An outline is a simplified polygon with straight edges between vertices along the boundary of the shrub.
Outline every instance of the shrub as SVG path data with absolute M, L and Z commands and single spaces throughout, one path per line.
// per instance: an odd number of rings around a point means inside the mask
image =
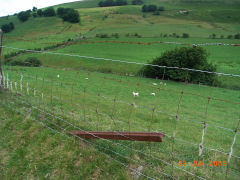
M 232 39 L 233 37 L 233 35 L 228 35 L 227 37 L 228 39 Z
M 234 39 L 240 39 L 240 33 L 234 35 Z
M 126 0 L 115 0 L 117 1 L 111 0 L 104 0 L 106 1 L 101 1 L 98 3 L 99 7 L 103 7 L 116 6 L 120 6 L 127 5 L 128 4 Z
M 183 33 L 182 38 L 189 38 L 189 34 L 185 33 Z
M 8 24 L 3 24 L 1 27 L 2 31 L 5 33 L 11 32 L 14 28 L 14 24 L 11 22 Z
M 103 38 L 108 38 L 109 37 L 108 34 L 96 34 L 96 37 Z
M 150 64 L 155 65 L 171 67 L 175 67 L 195 69 L 209 71 L 213 72 L 216 71 L 216 67 L 210 63 L 207 62 L 208 53 L 201 47 L 194 47 L 186 48 L 188 47 L 185 47 L 178 49 L 179 48 L 163 53 L 161 57 L 158 57 L 153 60 Z M 186 80 L 186 71 L 177 69 L 159 68 L 161 67 L 151 66 L 145 66 L 145 67 L 141 69 L 140 73 L 141 73 L 145 74 L 143 75 L 150 78 L 158 78 L 163 77 L 163 73 L 165 79 L 170 79 L 176 81 L 183 81 L 187 80 L 194 83 L 199 83 L 199 82 L 203 83 L 210 84 L 213 82 L 214 78 L 214 74 L 209 74 L 189 71 Z
M 214 39 L 216 38 L 216 34 L 213 33 L 213 34 L 208 37 Z
M 37 9 L 37 15 L 41 17 L 42 15 L 43 17 L 43 12 L 40 8 L 38 11 Z
M 156 5 L 143 5 L 142 8 L 142 12 L 151 12 L 160 11 L 164 11 L 164 7 L 159 7 L 159 9 L 158 9 Z M 162 10 L 159 10 L 160 8 Z
M 143 1 L 141 0 L 133 0 L 132 3 L 132 5 L 139 5 L 143 4 Z
M 47 9 L 43 11 L 43 16 L 48 17 L 56 16 L 56 15 L 55 11 L 53 7 L 51 7 L 47 8 Z
M 40 67 L 42 65 L 40 60 L 39 60 L 35 57 L 31 57 L 27 58 L 24 62 L 24 66 L 33 67 Z
M 165 11 L 165 8 L 162 6 L 161 5 L 158 9 L 158 11 Z
M 18 14 L 17 16 L 20 21 L 23 22 L 27 21 L 31 15 L 30 14 L 30 13 L 26 11 L 23 11 L 19 13 Z
M 113 32 L 112 37 L 114 37 L 118 39 L 119 38 L 119 34 L 118 33 L 114 33 Z
M 152 14 L 155 15 L 160 15 L 160 12 L 158 11 L 156 11 Z
M 32 15 L 35 19 L 37 17 L 37 13 L 33 13 Z
M 57 11 L 57 15 L 63 19 L 65 21 L 71 22 L 72 23 L 78 23 L 80 21 L 80 17 L 78 11 L 75 10 L 71 8 L 58 8 Z

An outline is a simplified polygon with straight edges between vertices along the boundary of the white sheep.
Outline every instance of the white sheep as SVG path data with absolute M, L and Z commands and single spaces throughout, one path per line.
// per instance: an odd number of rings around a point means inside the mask
M 157 95 L 155 93 L 151 93 L 152 97 L 153 96 Z
M 133 96 L 136 97 L 134 96 L 139 96 L 139 93 L 137 92 L 133 92 Z

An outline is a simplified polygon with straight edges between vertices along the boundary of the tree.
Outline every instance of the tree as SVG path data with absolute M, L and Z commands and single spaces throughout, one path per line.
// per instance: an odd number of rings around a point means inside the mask
M 132 3 L 132 5 L 139 5 L 143 4 L 143 1 L 141 0 L 133 0 Z
M 147 5 L 143 5 L 142 8 L 142 12 L 147 12 L 148 10 L 148 9 Z
M 56 15 L 55 11 L 53 7 L 51 7 L 47 8 L 47 9 L 43 11 L 43 16 L 48 17 L 56 16 Z
M 35 12 L 37 11 L 37 7 L 33 7 L 32 11 Z
M 11 22 L 8 24 L 3 24 L 1 27 L 2 31 L 5 33 L 11 32 L 14 28 L 14 24 Z
M 37 9 L 37 15 L 41 17 L 42 15 L 43 17 L 43 12 L 40 8 L 38 11 Z
M 78 11 L 75 10 L 71 8 L 63 8 L 61 7 L 57 9 L 57 15 L 60 17 L 65 21 L 66 21 L 74 23 L 78 23 L 80 21 L 80 17 Z
M 23 12 L 18 13 L 17 18 L 18 16 L 18 19 L 22 22 L 24 22 L 28 20 L 30 16 L 30 13 L 26 11 L 21 11 Z
M 127 5 L 128 4 L 126 0 L 116 0 L 115 5 L 118 6 Z
M 157 11 L 157 6 L 155 5 L 149 5 L 148 8 L 148 12 L 152 12 Z
M 143 5 L 142 8 L 142 12 L 154 12 L 158 10 L 156 5 Z
M 199 82 L 208 84 L 212 84 L 215 75 L 210 73 L 209 74 L 205 73 L 201 73 L 192 71 L 188 71 L 182 70 L 181 69 L 157 67 L 158 66 L 174 67 L 194 69 L 215 72 L 217 67 L 212 64 L 207 62 L 208 52 L 207 54 L 206 50 L 201 47 L 183 47 L 179 49 L 177 48 L 173 50 L 163 53 L 161 57 L 158 57 L 153 60 L 150 64 L 155 65 L 155 66 L 148 65 L 141 69 L 140 73 L 143 73 L 145 77 L 154 78 L 162 78 L 164 73 L 164 78 L 166 79 L 170 79 L 176 81 L 184 81 L 186 80 L 195 83 L 199 83 Z

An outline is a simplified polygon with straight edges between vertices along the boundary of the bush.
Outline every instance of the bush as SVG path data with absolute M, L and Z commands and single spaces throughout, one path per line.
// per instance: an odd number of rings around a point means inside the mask
M 158 11 L 165 11 L 165 8 L 162 6 L 161 5 L 158 9 Z
M 115 37 L 117 40 L 119 38 L 119 34 L 118 33 L 114 33 L 113 32 L 112 37 Z
M 128 4 L 126 0 L 115 0 L 117 1 L 109 0 L 104 0 L 106 1 L 101 1 L 98 3 L 99 7 L 103 7 L 116 6 L 120 6 L 127 5 Z
M 185 33 L 183 33 L 182 38 L 189 38 L 189 34 Z
M 232 35 L 228 35 L 227 37 L 228 39 L 232 39 L 234 37 Z
M 216 71 L 216 67 L 210 63 L 207 62 L 208 53 L 201 47 L 194 47 L 186 48 L 188 47 L 183 47 L 183 48 L 171 50 L 166 52 L 160 57 L 155 58 L 150 64 L 155 65 L 171 67 L 187 68 L 194 69 L 209 71 L 214 72 Z M 183 81 L 187 80 L 194 83 L 199 83 L 199 82 L 208 84 L 212 84 L 212 83 L 214 79 L 214 74 L 201 73 L 197 72 L 188 71 L 187 79 L 186 80 L 186 75 L 187 71 L 176 69 L 172 69 L 162 68 L 154 66 L 145 66 L 145 67 L 141 69 L 140 73 L 143 73 L 145 77 L 154 78 L 159 78 L 163 77 L 163 73 L 165 79 L 170 79 L 176 81 Z
M 240 39 L 240 33 L 234 35 L 234 39 Z
M 35 19 L 37 17 L 37 13 L 33 13 L 32 17 L 33 16 Z
M 43 12 L 40 8 L 38 11 L 37 9 L 37 15 L 41 17 L 42 15 L 43 17 Z
M 11 22 L 8 24 L 3 24 L 1 27 L 2 31 L 5 33 L 11 32 L 14 28 L 14 24 Z
M 65 21 L 71 22 L 72 23 L 78 23 L 80 21 L 80 17 L 78 11 L 75 10 L 71 8 L 58 8 L 57 11 L 57 15 L 63 19 Z
M 43 11 L 43 16 L 48 17 L 56 16 L 56 15 L 55 11 L 53 7 L 51 7 L 47 8 L 47 9 Z
M 39 60 L 35 57 L 31 57 L 27 58 L 24 62 L 24 66 L 33 67 L 40 67 L 42 65 L 40 60 Z
M 31 15 L 30 12 L 24 11 L 23 11 L 19 13 L 18 14 L 17 16 L 20 21 L 23 22 L 27 21 Z
M 141 0 L 133 0 L 132 3 L 132 5 L 139 5 L 143 4 L 143 1 Z
M 158 11 L 156 11 L 152 14 L 155 15 L 160 15 L 160 12 Z
M 96 34 L 96 37 L 103 38 L 109 38 L 108 34 Z
M 164 7 L 159 7 L 159 9 L 158 9 L 156 5 L 143 5 L 142 8 L 142 12 L 151 12 L 160 11 L 164 11 Z M 159 10 L 160 8 L 162 10 Z

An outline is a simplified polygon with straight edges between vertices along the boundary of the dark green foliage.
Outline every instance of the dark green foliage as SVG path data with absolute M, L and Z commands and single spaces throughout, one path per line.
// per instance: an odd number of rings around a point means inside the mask
M 118 33 L 114 33 L 113 32 L 112 37 L 114 37 L 118 39 L 119 38 L 119 34 Z
M 57 15 L 60 17 L 65 21 L 66 21 L 74 23 L 78 23 L 80 21 L 80 17 L 78 11 L 75 10 L 71 8 L 61 8 L 61 7 L 57 9 Z
M 213 33 L 213 34 L 209 36 L 209 38 L 214 39 L 216 39 L 216 34 Z
M 154 12 L 158 10 L 157 6 L 155 5 L 143 5 L 142 8 L 142 12 Z
M 31 15 L 31 13 L 26 11 L 23 11 L 19 13 L 18 14 L 17 16 L 20 21 L 23 22 L 27 21 Z
M 1 27 L 2 31 L 5 33 L 11 32 L 14 28 L 14 24 L 11 22 L 8 24 L 3 24 Z
M 158 11 L 164 11 L 166 9 L 162 6 L 161 5 L 158 9 Z
M 16 61 L 18 60 L 9 61 L 9 62 L 8 64 L 12 66 L 20 66 L 35 67 L 39 67 L 43 64 L 35 57 L 30 57 L 28 58 L 24 61 Z
M 53 7 L 51 7 L 47 8 L 47 9 L 43 11 L 43 16 L 48 17 L 56 16 L 56 15 L 55 11 Z
M 120 6 L 127 5 L 128 4 L 126 0 L 114 0 L 116 1 L 112 0 L 107 0 L 103 1 L 100 1 L 98 5 L 100 6 L 98 7 L 103 7 L 116 6 Z
M 40 67 L 42 65 L 40 60 L 39 60 L 35 57 L 31 57 L 27 58 L 24 62 L 25 66 L 34 67 Z
M 109 38 L 108 34 L 96 34 L 96 37 L 103 38 Z
M 228 35 L 227 37 L 228 39 L 232 39 L 234 37 L 232 35 Z
M 132 3 L 132 5 L 140 5 L 144 3 L 142 0 L 133 0 Z
M 187 68 L 214 72 L 216 71 L 216 67 L 210 63 L 207 62 L 208 53 L 201 47 L 194 47 L 186 48 L 188 47 L 185 47 L 178 49 L 179 48 L 163 53 L 161 57 L 158 57 L 153 60 L 150 64 L 154 65 L 172 67 Z M 213 82 L 214 78 L 214 74 L 210 74 L 190 71 L 184 71 L 186 70 L 164 68 L 153 66 L 145 66 L 141 71 L 140 73 L 143 73 L 145 77 L 154 78 L 162 78 L 164 73 L 164 78 L 166 79 L 170 79 L 176 81 L 184 81 L 186 80 L 190 82 L 197 83 L 201 83 L 210 84 Z
M 33 13 L 32 15 L 35 19 L 37 17 L 37 13 Z
M 183 33 L 182 38 L 189 38 L 189 34 L 185 33 Z
M 234 39 L 240 39 L 240 33 L 234 35 Z
M 35 12 L 37 11 L 37 7 L 33 7 L 32 11 Z
M 42 15 L 43 17 L 43 12 L 40 8 L 38 11 L 37 9 L 37 15 L 41 17 Z
M 155 15 L 160 15 L 160 12 L 158 11 L 156 11 L 152 14 Z

